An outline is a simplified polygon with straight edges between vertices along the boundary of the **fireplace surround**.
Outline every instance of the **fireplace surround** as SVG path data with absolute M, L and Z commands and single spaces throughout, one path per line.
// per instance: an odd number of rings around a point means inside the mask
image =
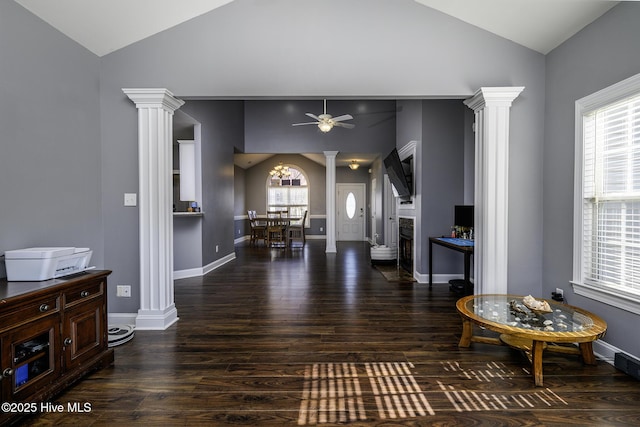
M 400 217 L 398 221 L 399 229 L 399 265 L 404 269 L 413 275 L 413 261 L 414 253 L 413 255 L 414 233 L 414 219 L 412 218 Z

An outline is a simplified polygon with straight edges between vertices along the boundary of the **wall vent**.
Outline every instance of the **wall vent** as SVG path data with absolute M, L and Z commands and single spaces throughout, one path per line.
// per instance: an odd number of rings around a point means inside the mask
M 616 368 L 640 381 L 640 361 L 626 354 L 622 353 L 615 353 L 614 361 L 614 365 Z

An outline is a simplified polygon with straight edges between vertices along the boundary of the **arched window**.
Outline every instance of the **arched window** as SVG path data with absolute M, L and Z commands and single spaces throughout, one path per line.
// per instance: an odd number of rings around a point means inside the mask
M 305 174 L 298 166 L 284 165 L 289 167 L 290 176 L 282 178 L 270 175 L 267 179 L 267 211 L 279 211 L 286 210 L 289 212 L 289 216 L 302 217 L 307 210 L 307 216 L 304 227 L 310 227 L 309 200 L 309 185 Z

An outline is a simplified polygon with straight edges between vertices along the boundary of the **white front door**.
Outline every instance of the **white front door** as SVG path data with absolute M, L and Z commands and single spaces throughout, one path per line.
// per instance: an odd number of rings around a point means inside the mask
M 337 220 L 337 241 L 363 241 L 365 234 L 365 204 L 366 184 L 337 184 L 336 216 Z

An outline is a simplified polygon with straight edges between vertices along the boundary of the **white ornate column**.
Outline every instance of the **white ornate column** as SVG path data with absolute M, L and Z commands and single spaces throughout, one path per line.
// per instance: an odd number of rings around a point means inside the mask
M 172 165 L 173 113 L 185 102 L 176 98 L 167 89 L 145 88 L 123 89 L 124 93 L 135 103 L 138 110 L 139 203 L 140 306 L 136 320 L 136 330 L 164 330 L 178 320 L 177 312 L 174 302 L 173 264 Z
M 475 227 L 474 276 L 475 293 L 507 293 L 508 285 L 508 189 L 509 167 L 509 120 L 511 103 L 522 91 L 525 87 L 483 87 L 471 98 L 464 103 L 475 112 L 475 217 L 474 221 Z
M 325 151 L 324 154 L 326 158 L 326 248 L 325 253 L 337 253 L 336 242 L 336 168 L 336 157 L 339 151 Z

